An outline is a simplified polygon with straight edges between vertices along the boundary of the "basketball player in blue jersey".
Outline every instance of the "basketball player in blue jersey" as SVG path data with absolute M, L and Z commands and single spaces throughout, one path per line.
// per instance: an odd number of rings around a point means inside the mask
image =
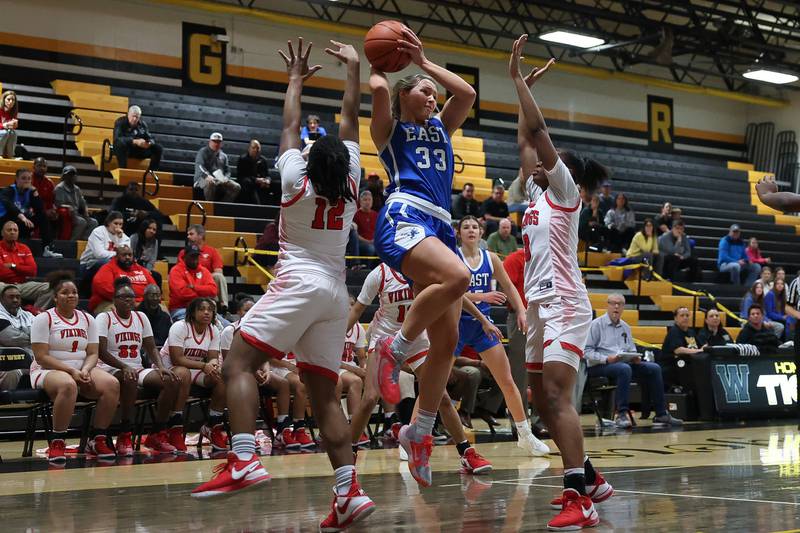
M 520 331 L 527 331 L 525 307 L 518 293 L 509 278 L 500 259 L 495 253 L 480 249 L 478 245 L 482 232 L 481 224 L 474 216 L 468 216 L 459 221 L 458 234 L 461 245 L 458 254 L 470 272 L 470 285 L 467 297 L 475 304 L 482 314 L 490 320 L 491 304 L 502 305 L 508 299 L 517 316 L 517 326 Z M 465 346 L 470 346 L 477 352 L 501 389 L 517 430 L 518 446 L 534 456 L 544 456 L 550 452 L 549 447 L 534 436 L 531 431 L 522 399 L 512 376 L 507 355 L 499 339 L 486 333 L 480 322 L 470 314 L 462 312 L 459 324 L 459 339 L 453 355 L 458 356 Z M 497 281 L 505 293 L 492 289 L 492 280 Z
M 381 393 L 388 403 L 399 402 L 399 367 L 410 354 L 408 347 L 426 329 L 431 343 L 425 370 L 420 377 L 419 416 L 412 424 L 401 429 L 399 439 L 408 454 L 410 471 L 419 484 L 429 486 L 431 482 L 429 459 L 432 448 L 431 432 L 453 361 L 452 355 L 457 341 L 461 300 L 469 285 L 469 272 L 456 254 L 456 240 L 451 224 L 450 209 L 453 174 L 453 153 L 450 136 L 462 125 L 474 103 L 476 91 L 460 77 L 432 62 L 425 56 L 422 43 L 412 31 L 404 30 L 404 39 L 398 39 L 398 49 L 406 53 L 424 73 L 405 77 L 390 90 L 385 74 L 373 68 L 370 78 L 372 101 L 371 135 L 390 178 L 386 203 L 379 215 L 374 240 L 377 253 L 386 264 L 400 272 L 413 283 L 415 297 L 398 335 L 382 342 L 379 349 L 379 377 Z M 437 82 L 452 94 L 437 115 Z

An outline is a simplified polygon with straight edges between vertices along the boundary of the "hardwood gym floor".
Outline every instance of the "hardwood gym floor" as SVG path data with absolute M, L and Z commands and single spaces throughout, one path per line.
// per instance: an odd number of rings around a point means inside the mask
M 188 496 L 192 487 L 209 477 L 216 461 L 185 457 L 159 461 L 139 454 L 130 464 L 103 465 L 82 459 L 69 459 L 66 468 L 53 469 L 42 459 L 8 459 L 21 448 L 21 443 L 3 443 L 0 449 L 6 461 L 0 465 L 0 504 L 3 532 L 32 531 L 76 532 L 109 531 L 163 532 L 168 531 L 313 531 L 330 506 L 332 477 L 325 454 L 317 453 L 264 457 L 263 462 L 274 478 L 265 487 L 230 498 L 197 502 Z M 689 426 L 680 432 L 648 428 L 587 438 L 585 448 L 615 488 L 616 496 L 598 506 L 602 521 L 596 531 L 732 531 L 787 532 L 800 526 L 800 431 L 787 421 L 768 424 Z M 560 458 L 529 458 L 512 441 L 477 444 L 478 450 L 493 462 L 495 470 L 487 476 L 460 475 L 455 446 L 438 446 L 433 454 L 434 486 L 420 490 L 393 449 L 359 452 L 358 468 L 362 485 L 378 506 L 376 513 L 352 531 L 488 532 L 493 531 L 543 531 L 553 512 L 547 502 L 561 488 Z

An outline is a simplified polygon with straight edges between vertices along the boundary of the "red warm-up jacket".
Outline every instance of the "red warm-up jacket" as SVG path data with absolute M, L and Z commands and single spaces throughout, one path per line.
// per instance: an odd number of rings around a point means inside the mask
M 117 278 L 125 276 L 131 280 L 137 305 L 142 302 L 144 290 L 149 284 L 155 284 L 155 281 L 149 271 L 140 265 L 134 263 L 129 270 L 122 269 L 115 258 L 113 259 L 100 268 L 92 280 L 92 292 L 89 303 L 89 308 L 93 313 L 98 304 L 104 301 L 112 301 L 114 293 L 114 282 Z
M 178 261 L 174 267 L 169 271 L 169 290 L 170 294 L 169 309 L 171 312 L 177 309 L 185 308 L 192 299 L 199 297 L 205 297 L 216 298 L 218 293 L 218 289 L 209 270 L 199 264 L 196 270 L 189 270 L 184 261 Z

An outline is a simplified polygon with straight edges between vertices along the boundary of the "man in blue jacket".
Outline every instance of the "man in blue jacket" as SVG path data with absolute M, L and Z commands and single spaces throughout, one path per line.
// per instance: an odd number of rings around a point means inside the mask
M 720 271 L 729 273 L 731 279 L 731 283 L 735 285 L 740 285 L 743 274 L 746 279 L 744 285 L 750 287 L 760 277 L 761 266 L 757 263 L 751 263 L 748 259 L 745 249 L 746 247 L 745 243 L 741 238 L 741 231 L 738 224 L 734 224 L 730 226 L 729 234 L 722 238 L 719 243 L 717 264 Z

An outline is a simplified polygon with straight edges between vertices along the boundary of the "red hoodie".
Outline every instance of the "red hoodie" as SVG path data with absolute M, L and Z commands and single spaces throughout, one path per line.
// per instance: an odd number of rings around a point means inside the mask
M 93 312 L 98 305 L 105 301 L 112 301 L 114 292 L 114 282 L 117 278 L 125 276 L 131 280 L 133 289 L 135 294 L 135 300 L 137 305 L 142 302 L 144 290 L 149 284 L 157 284 L 148 270 L 138 264 L 134 263 L 129 270 L 122 269 L 116 258 L 110 261 L 101 267 L 92 280 L 92 292 L 89 303 L 89 308 Z
M 218 293 L 218 289 L 209 270 L 199 264 L 196 270 L 190 270 L 183 261 L 178 261 L 174 267 L 169 271 L 169 289 L 170 295 L 169 308 L 170 312 L 186 307 L 190 301 L 198 297 L 205 297 L 216 298 Z
M 30 249 L 27 245 L 15 241 L 10 244 L 3 240 L 0 243 L 0 282 L 11 284 L 25 283 L 28 278 L 37 276 L 37 265 Z M 8 263 L 16 264 L 16 268 L 12 269 L 5 266 Z

